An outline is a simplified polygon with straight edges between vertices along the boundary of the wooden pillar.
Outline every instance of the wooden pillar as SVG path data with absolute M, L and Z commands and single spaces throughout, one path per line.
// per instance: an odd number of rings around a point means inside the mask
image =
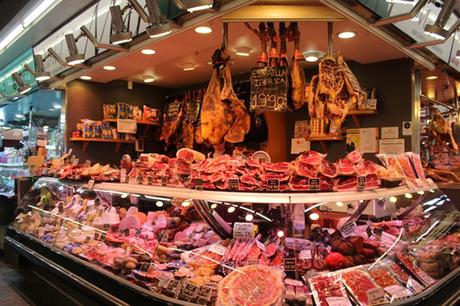
M 287 161 L 290 145 L 288 141 L 288 112 L 265 112 L 264 114 L 268 129 L 268 139 L 267 146 L 266 150 L 271 157 L 272 162 Z

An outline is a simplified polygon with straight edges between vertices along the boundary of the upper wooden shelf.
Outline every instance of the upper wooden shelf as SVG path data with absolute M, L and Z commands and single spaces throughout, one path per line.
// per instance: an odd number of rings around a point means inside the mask
M 115 151 L 118 152 L 121 146 L 121 144 L 135 144 L 135 140 L 127 140 L 113 139 L 93 138 L 73 137 L 69 139 L 71 140 L 69 141 L 76 142 L 82 142 L 82 147 L 83 151 L 86 151 L 89 144 L 90 143 L 115 143 Z
M 378 114 L 377 110 L 366 110 L 352 109 L 354 110 L 349 110 L 347 115 L 374 115 Z
M 158 122 L 139 121 L 136 121 L 137 124 L 142 125 L 156 126 L 160 126 L 162 124 Z M 104 122 L 112 122 L 116 123 L 117 121 L 117 119 L 115 118 L 113 119 L 103 119 Z

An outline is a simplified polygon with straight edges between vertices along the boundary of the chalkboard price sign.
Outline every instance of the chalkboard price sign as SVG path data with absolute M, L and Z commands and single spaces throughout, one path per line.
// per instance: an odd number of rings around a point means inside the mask
M 289 72 L 286 66 L 279 66 L 277 67 L 273 67 L 253 68 L 251 71 L 251 75 L 250 79 L 251 83 L 250 108 L 251 111 L 277 111 L 279 112 L 288 111 Z

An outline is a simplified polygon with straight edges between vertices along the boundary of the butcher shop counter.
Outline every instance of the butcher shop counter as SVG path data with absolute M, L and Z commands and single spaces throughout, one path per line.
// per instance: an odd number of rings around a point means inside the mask
M 357 192 L 323 193 L 257 193 L 212 191 L 138 185 L 105 183 L 95 184 L 92 190 L 50 178 L 40 178 L 19 204 L 20 210 L 13 225 L 8 228 L 6 256 L 17 264 L 44 270 L 96 304 L 135 305 L 147 303 L 184 305 L 213 304 L 241 305 L 231 299 L 255 300 L 270 305 L 283 301 L 290 304 L 321 303 L 331 298 L 328 294 L 335 291 L 334 300 L 340 300 L 344 305 L 359 304 L 374 294 L 380 295 L 381 302 L 396 305 L 455 305 L 458 301 L 460 238 L 458 231 L 459 211 L 431 182 L 420 188 L 398 187 Z M 339 279 L 339 291 L 325 290 L 329 281 Z M 352 284 L 359 280 L 366 284 L 366 292 Z M 257 290 L 251 290 L 243 284 L 257 284 Z M 375 207 L 380 207 L 377 217 Z

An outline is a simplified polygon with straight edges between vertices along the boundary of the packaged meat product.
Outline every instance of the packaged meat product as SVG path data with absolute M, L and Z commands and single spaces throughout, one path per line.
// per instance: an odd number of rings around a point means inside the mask
M 324 273 L 317 276 L 310 278 L 308 281 L 310 285 L 312 292 L 316 305 L 321 306 L 337 305 L 350 306 L 352 305 L 349 300 L 344 286 L 340 280 L 339 274 L 333 273 Z
M 221 306 L 256 305 L 277 305 L 281 300 L 283 296 L 283 289 L 284 289 L 282 272 L 274 268 L 260 265 L 250 265 L 238 269 L 229 274 L 218 284 L 217 293 L 218 297 L 215 305 Z
M 142 121 L 147 122 L 159 122 L 160 120 L 160 110 L 155 108 L 147 107 L 149 106 L 144 105 L 143 108 L 143 112 Z
M 372 267 L 370 266 L 367 267 L 367 272 L 372 278 L 376 284 L 380 286 L 385 288 L 386 287 L 396 285 L 400 285 L 400 284 L 396 278 L 391 274 L 391 272 L 382 265 L 377 265 Z
M 426 177 L 424 172 L 422 163 L 419 154 L 412 152 L 408 152 L 404 153 L 409 159 L 413 167 L 418 178 L 423 179 L 427 178 Z
M 396 253 L 398 260 L 402 263 L 404 267 L 412 273 L 423 285 L 428 287 L 435 283 L 435 279 L 431 277 L 424 271 L 419 267 L 416 265 L 415 260 L 416 259 L 411 256 L 401 251 Z
M 374 301 L 370 301 L 371 294 L 369 293 L 379 288 L 379 287 L 366 272 L 358 268 L 351 268 L 347 270 L 344 270 L 341 274 L 342 281 L 351 293 L 358 304 L 363 306 L 375 304 L 375 300 L 380 299 L 375 297 Z M 383 302 L 385 298 L 384 293 L 381 297 Z
M 113 119 L 117 118 L 117 106 L 114 104 L 104 104 L 103 107 L 103 118 L 106 119 Z
M 403 173 L 405 177 L 411 179 L 415 179 L 416 177 L 416 175 L 409 159 L 405 154 L 400 154 L 396 157 L 402 169 Z
M 117 118 L 122 119 L 131 119 L 133 118 L 132 107 L 131 105 L 124 103 L 118 102 L 117 105 Z

